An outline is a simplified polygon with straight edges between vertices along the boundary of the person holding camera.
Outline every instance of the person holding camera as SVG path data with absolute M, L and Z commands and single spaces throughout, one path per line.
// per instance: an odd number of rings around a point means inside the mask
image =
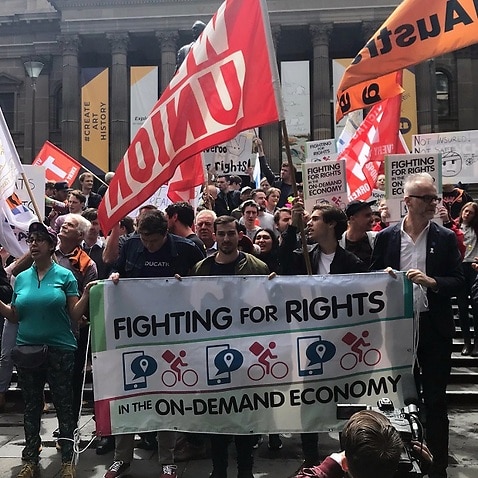
M 345 472 L 352 478 L 392 478 L 398 470 L 400 458 L 404 445 L 398 432 L 392 425 L 387 417 L 381 413 L 373 410 L 364 410 L 353 414 L 342 431 L 341 440 L 343 447 L 343 451 L 339 453 L 333 453 L 317 466 L 309 468 L 301 468 L 299 472 L 294 478 L 305 478 L 309 477 L 322 478 L 342 478 Z M 412 442 L 412 450 L 420 456 L 424 461 L 431 462 L 432 456 L 424 444 Z

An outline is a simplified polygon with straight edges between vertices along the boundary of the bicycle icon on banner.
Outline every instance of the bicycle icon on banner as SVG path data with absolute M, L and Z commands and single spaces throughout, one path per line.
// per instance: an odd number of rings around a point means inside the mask
M 267 349 L 258 342 L 254 342 L 249 349 L 258 359 L 259 363 L 255 363 L 248 368 L 247 374 L 250 379 L 254 381 L 259 381 L 266 375 L 271 375 L 277 379 L 283 379 L 288 374 L 289 369 L 286 363 L 281 361 L 270 362 L 269 360 L 273 360 L 278 358 L 278 356 L 273 354 L 272 350 L 276 347 L 276 342 L 270 342 Z
M 354 333 L 349 332 L 342 337 L 342 341 L 351 347 L 352 352 L 347 352 L 341 357 L 340 362 L 342 369 L 347 370 L 353 369 L 357 364 L 362 362 L 369 366 L 373 366 L 380 362 L 381 358 L 381 352 L 375 348 L 371 348 L 364 350 L 360 347 L 368 347 L 372 345 L 364 340 L 369 336 L 369 332 L 365 330 L 362 332 L 361 337 L 357 337 Z
M 175 356 L 169 349 L 162 354 L 163 359 L 170 364 L 170 370 L 165 370 L 161 377 L 163 384 L 168 387 L 173 387 L 176 383 L 181 382 L 188 387 L 192 387 L 198 383 L 198 373 L 192 369 L 181 370 L 181 367 L 185 367 L 189 365 L 182 359 L 186 356 L 186 352 L 183 350 L 180 351 L 178 356 Z

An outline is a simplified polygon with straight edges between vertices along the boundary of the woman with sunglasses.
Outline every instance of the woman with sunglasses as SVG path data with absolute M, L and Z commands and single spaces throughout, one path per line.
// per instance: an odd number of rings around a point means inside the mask
M 59 424 L 62 459 L 61 478 L 75 478 L 73 459 L 73 434 L 76 427 L 76 419 L 72 409 L 73 395 L 72 381 L 75 351 L 77 346 L 71 327 L 70 320 L 79 321 L 86 311 L 89 295 L 89 288 L 97 282 L 91 282 L 85 289 L 80 300 L 76 280 L 71 272 L 52 260 L 57 241 L 56 232 L 39 222 L 35 222 L 30 225 L 27 241 L 33 262 L 31 267 L 18 275 L 15 282 L 11 306 L 0 301 L 0 313 L 10 321 L 19 325 L 16 342 L 16 352 L 22 352 L 22 357 L 13 355 L 25 404 L 24 413 L 24 428 L 26 443 L 22 456 L 25 463 L 16 478 L 32 478 L 38 476 L 40 470 L 38 464 L 41 445 L 40 432 L 44 385 L 48 382 L 57 414 Z M 47 346 L 47 351 L 41 357 L 24 355 L 25 346 Z

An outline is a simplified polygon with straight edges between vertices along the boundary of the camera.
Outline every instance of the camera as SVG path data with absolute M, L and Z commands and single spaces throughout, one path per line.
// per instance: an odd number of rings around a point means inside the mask
M 337 404 L 337 419 L 348 419 L 355 413 L 362 410 L 372 410 L 381 413 L 387 417 L 392 425 L 399 433 L 404 445 L 400 458 L 398 469 L 395 475 L 396 478 L 418 478 L 424 475 L 420 466 L 420 461 L 415 455 L 412 449 L 411 441 L 423 442 L 423 429 L 418 417 L 418 409 L 416 405 L 411 404 L 400 409 L 394 407 L 393 402 L 387 398 L 381 398 L 377 403 L 376 407 L 359 404 Z

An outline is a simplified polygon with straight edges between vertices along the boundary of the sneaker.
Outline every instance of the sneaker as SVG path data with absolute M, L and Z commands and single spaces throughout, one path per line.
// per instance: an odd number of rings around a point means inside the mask
M 177 478 L 177 466 L 175 465 L 163 465 L 162 468 L 162 472 L 160 476 L 160 478 Z
M 17 478 L 35 478 L 39 477 L 40 470 L 38 464 L 32 463 L 26 463 L 22 468 L 18 475 L 17 474 Z
M 114 461 L 110 467 L 108 469 L 103 476 L 103 478 L 115 478 L 119 477 L 130 467 L 130 463 L 128 463 L 121 461 Z
M 254 445 L 253 446 L 254 449 L 258 449 L 259 447 L 263 442 L 263 436 L 261 435 L 257 435 L 256 437 L 256 441 Z
M 76 477 L 76 473 L 75 466 L 71 463 L 63 463 L 61 468 L 60 477 L 61 478 L 74 478 Z

